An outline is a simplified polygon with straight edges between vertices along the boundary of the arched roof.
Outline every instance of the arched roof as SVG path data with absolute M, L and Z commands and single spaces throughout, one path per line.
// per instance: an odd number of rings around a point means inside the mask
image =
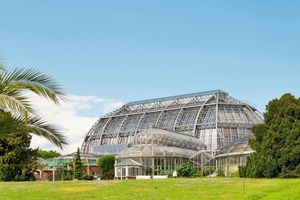
M 144 157 L 181 157 L 188 158 L 196 154 L 198 152 L 197 151 L 175 147 L 164 146 L 160 145 L 151 145 L 153 146 L 147 145 L 141 145 L 139 146 L 133 146 L 126 149 L 120 152 L 116 157 L 116 159 L 125 158 Z
M 165 146 L 169 146 L 188 149 L 199 151 L 200 150 L 206 149 L 206 145 L 202 143 L 199 139 L 195 137 L 177 133 L 157 128 L 151 128 L 141 132 L 134 137 L 132 141 L 132 145 L 135 146 L 156 145 Z
M 165 130 L 154 128 L 150 128 L 152 129 L 145 130 L 137 134 L 133 139 L 132 146 L 120 152 L 116 157 L 118 159 L 122 158 L 145 157 L 181 157 L 188 158 L 193 155 L 197 153 L 198 151 L 206 149 L 206 146 L 198 139 L 194 137 L 181 134 Z
M 230 96 L 226 92 L 219 90 L 211 90 L 213 91 L 202 92 L 140 101 L 130 102 L 100 118 L 92 127 L 86 135 L 81 149 L 85 152 L 101 154 L 111 152 L 119 152 L 132 142 L 133 137 L 142 131 L 154 127 L 192 136 L 198 138 L 206 145 L 209 150 L 214 150 L 224 146 L 237 139 L 251 134 L 251 128 L 253 124 L 257 124 L 263 122 L 260 113 L 252 106 Z

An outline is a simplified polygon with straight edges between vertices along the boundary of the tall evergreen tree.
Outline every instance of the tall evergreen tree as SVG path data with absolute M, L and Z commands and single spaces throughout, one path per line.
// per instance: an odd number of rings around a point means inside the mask
M 266 107 L 266 111 L 264 114 L 264 123 L 254 126 L 252 130 L 256 138 L 250 140 L 250 146 L 257 152 L 252 154 L 247 158 L 246 167 L 246 177 L 275 177 L 289 175 L 299 176 L 300 162 L 300 100 L 288 93 L 283 95 L 280 99 L 275 99 L 269 102 L 269 103 Z
M 83 164 L 81 160 L 80 153 L 80 152 L 79 148 L 78 148 L 75 156 L 73 161 L 74 165 L 73 164 L 74 174 L 74 179 L 77 179 L 82 177 L 83 168 Z

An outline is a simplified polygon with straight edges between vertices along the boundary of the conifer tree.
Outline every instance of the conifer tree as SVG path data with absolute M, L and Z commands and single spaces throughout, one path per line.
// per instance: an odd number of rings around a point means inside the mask
M 264 114 L 264 124 L 255 125 L 252 130 L 256 138 L 250 140 L 250 147 L 257 152 L 250 155 L 247 159 L 246 166 L 246 177 L 264 177 L 268 178 L 281 176 L 283 177 L 292 175 L 293 176 L 300 176 L 300 109 L 300 99 L 288 93 L 283 95 L 280 99 L 275 99 L 269 102 L 269 103 L 266 107 L 266 111 Z
M 5 112 L 0 110 L 0 125 L 5 132 L 0 132 L 0 181 L 23 181 L 34 180 L 33 173 L 38 167 L 37 158 L 37 149 L 34 150 L 30 148 L 30 144 L 32 136 L 28 132 L 28 127 L 16 119 L 12 117 L 9 112 Z
M 75 156 L 73 161 L 74 165 L 73 163 L 74 175 L 74 179 L 80 179 L 82 177 L 83 165 L 82 160 L 81 162 L 80 152 L 79 148 L 78 148 Z

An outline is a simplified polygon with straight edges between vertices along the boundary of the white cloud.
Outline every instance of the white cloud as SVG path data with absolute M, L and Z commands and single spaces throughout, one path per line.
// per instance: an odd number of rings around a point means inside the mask
M 124 103 L 122 102 L 110 102 L 104 105 L 104 110 L 103 108 L 104 113 L 108 113 L 111 112 L 117 108 L 121 107 Z
M 99 98 L 95 96 L 89 96 L 67 95 L 67 99 L 65 102 L 61 102 L 60 106 L 55 105 L 55 104 L 48 100 L 40 97 L 34 94 L 30 94 L 31 100 L 33 104 L 36 111 L 44 118 L 50 123 L 54 124 L 61 128 L 61 132 L 65 135 L 69 144 L 63 151 L 59 149 L 53 144 L 49 141 L 43 138 L 34 135 L 32 139 L 31 146 L 33 148 L 38 148 L 45 150 L 55 150 L 63 154 L 74 152 L 79 147 L 80 149 L 85 135 L 89 130 L 92 126 L 99 118 L 94 116 L 102 115 L 115 109 L 121 107 L 124 103 L 117 101 L 109 99 L 103 98 Z

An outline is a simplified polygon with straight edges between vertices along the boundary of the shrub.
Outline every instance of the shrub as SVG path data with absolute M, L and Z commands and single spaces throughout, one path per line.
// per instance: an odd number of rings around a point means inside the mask
M 232 177 L 239 177 L 239 172 L 237 171 L 232 171 L 234 172 L 229 172 L 229 176 Z
M 225 175 L 224 171 L 220 169 L 217 169 L 216 171 L 217 177 L 224 177 Z
M 188 177 L 191 176 L 191 170 L 190 163 L 184 163 L 182 164 L 177 166 L 176 169 L 178 176 Z
M 66 172 L 65 170 L 64 180 L 73 180 L 73 170 L 67 170 Z
M 192 176 L 198 178 L 203 177 L 203 173 L 201 171 L 197 171 L 197 173 L 196 173 Z
M 89 174 L 84 174 L 83 176 L 82 174 L 81 180 L 93 180 L 93 175 Z
M 207 176 L 213 174 L 215 172 L 215 168 L 213 167 L 206 167 L 208 168 L 204 168 L 203 171 L 203 176 Z
M 197 170 L 193 169 L 191 169 L 189 176 L 195 176 L 193 175 L 197 173 Z
M 242 165 L 241 164 L 238 168 L 238 173 L 240 178 L 241 177 L 242 178 L 243 177 L 247 177 L 246 172 L 246 166 Z
M 298 177 L 300 176 L 300 164 L 298 164 L 294 170 L 293 169 L 292 174 Z

